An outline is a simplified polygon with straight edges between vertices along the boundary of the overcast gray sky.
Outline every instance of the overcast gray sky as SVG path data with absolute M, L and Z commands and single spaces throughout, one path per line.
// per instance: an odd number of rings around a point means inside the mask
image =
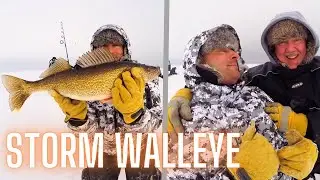
M 316 31 L 319 36 L 320 34 L 320 15 L 319 13 L 320 1 L 318 0 L 239 0 L 170 0 L 170 50 L 169 54 L 170 60 L 174 63 L 181 63 L 183 55 L 184 48 L 188 41 L 197 34 L 203 31 L 222 24 L 228 24 L 233 26 L 236 30 L 240 38 L 243 51 L 243 56 L 248 63 L 260 63 L 268 60 L 260 44 L 260 38 L 263 30 L 272 18 L 278 13 L 286 11 L 298 10 L 302 13 Z
M 88 50 L 91 37 L 95 30 L 104 24 L 113 23 L 122 26 L 126 31 L 131 41 L 133 49 L 133 58 L 145 63 L 161 65 L 163 56 L 163 30 L 164 4 L 163 0 L 116 0 L 57 0 L 53 1 L 33 0 L 28 1 L 20 0 L 2 0 L 0 8 L 0 20 L 1 24 L 0 37 L 0 68 L 7 66 L 34 66 L 43 67 L 52 56 L 65 56 L 65 49 L 60 43 L 60 21 L 63 20 L 69 52 L 73 64 L 77 57 Z M 316 0 L 280 0 L 246 0 L 242 1 L 236 0 L 223 1 L 219 0 L 170 0 L 170 43 L 169 56 L 172 62 L 181 63 L 184 48 L 189 39 L 200 32 L 224 23 L 232 25 L 237 31 L 240 37 L 243 50 L 243 56 L 248 63 L 260 63 L 268 60 L 260 45 L 260 36 L 267 23 L 279 12 L 294 10 L 301 11 L 319 35 L 320 29 L 319 13 L 320 1 Z
M 162 0 L 77 0 L 53 0 L 49 1 L 37 0 L 24 1 L 26 0 L 2 0 L 0 8 L 0 20 L 1 24 L 0 35 L 0 64 L 9 64 L 13 62 L 26 63 L 24 62 L 47 64 L 48 60 L 53 56 L 61 56 L 65 57 L 65 51 L 63 46 L 59 43 L 61 34 L 60 31 L 60 21 L 64 21 L 64 27 L 68 46 L 69 54 L 73 60 L 83 53 L 89 50 L 91 38 L 96 29 L 105 24 L 111 23 L 120 25 L 125 29 L 131 41 L 133 54 L 133 58 L 145 63 L 162 65 L 163 37 L 163 12 L 164 4 Z

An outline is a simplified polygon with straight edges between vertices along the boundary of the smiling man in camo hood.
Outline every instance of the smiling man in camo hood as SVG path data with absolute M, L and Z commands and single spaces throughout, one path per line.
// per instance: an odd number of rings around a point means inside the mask
M 162 110 L 160 102 L 160 92 L 158 78 L 145 84 L 141 79 L 139 72 L 132 69 L 131 72 L 127 71 L 122 74 L 122 78 L 118 78 L 115 82 L 112 91 L 112 105 L 104 102 L 109 102 L 109 100 L 101 101 L 91 101 L 87 102 L 81 101 L 75 101 L 62 96 L 56 92 L 53 92 L 52 95 L 62 110 L 66 115 L 65 121 L 67 125 L 75 134 L 82 133 L 88 133 L 89 137 L 93 137 L 94 133 L 104 133 L 104 161 L 103 168 L 87 168 L 82 171 L 82 180 L 117 179 L 120 172 L 117 162 L 116 149 L 115 133 L 143 133 L 142 140 L 140 167 L 132 169 L 129 162 L 125 170 L 127 179 L 160 179 L 161 175 L 160 171 L 154 167 L 154 163 L 152 161 L 149 168 L 143 168 L 146 143 L 146 133 L 153 132 L 161 126 L 162 118 Z M 115 57 L 117 61 L 133 61 L 131 58 L 131 45 L 126 33 L 122 28 L 116 25 L 109 24 L 99 28 L 92 37 L 91 46 L 91 51 L 100 48 L 106 48 Z M 74 69 L 82 68 L 81 63 L 77 61 Z M 130 93 L 128 98 L 122 98 Z
M 245 82 L 240 79 L 241 73 L 239 66 L 241 57 L 241 50 L 240 41 L 236 32 L 230 25 L 222 25 L 217 27 L 203 32 L 190 40 L 185 50 L 183 62 L 185 82 L 187 87 L 191 89 L 193 96 L 191 101 L 192 121 L 181 120 L 185 130 L 186 139 L 192 138 L 193 133 L 208 133 L 212 132 L 245 133 L 252 121 L 254 121 L 256 126 L 254 128 L 258 135 L 254 138 L 256 142 L 250 141 L 246 142 L 252 147 L 247 149 L 240 145 L 240 152 L 236 154 L 235 160 L 248 174 L 253 179 L 269 179 L 274 176 L 277 177 L 277 173 L 279 165 L 278 158 L 275 151 L 280 149 L 286 145 L 286 140 L 276 127 L 268 115 L 264 111 L 265 103 L 270 101 L 269 97 L 261 90 L 256 87 L 245 86 Z M 213 168 L 211 159 L 205 161 L 209 167 L 205 169 L 177 169 L 169 170 L 169 179 L 225 179 L 226 177 L 239 179 L 237 169 L 230 169 L 230 173 L 217 168 Z M 192 152 L 186 151 L 184 162 L 192 162 Z M 202 148 L 206 147 L 209 142 L 200 144 Z M 284 179 L 291 179 L 290 177 L 282 174 Z M 242 157 L 247 155 L 246 159 Z M 263 169 L 258 167 L 267 167 Z

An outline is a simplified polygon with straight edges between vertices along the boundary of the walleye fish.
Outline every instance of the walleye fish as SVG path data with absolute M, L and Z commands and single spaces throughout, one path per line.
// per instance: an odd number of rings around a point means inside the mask
M 86 53 L 79 58 L 78 63 L 82 68 L 78 69 L 73 69 L 65 59 L 60 58 L 44 72 L 40 76 L 42 79 L 35 81 L 28 81 L 9 75 L 2 75 L 2 82 L 9 93 L 9 104 L 11 111 L 19 111 L 28 97 L 33 93 L 41 91 L 46 91 L 55 90 L 62 95 L 69 98 L 77 100 L 91 101 L 107 99 L 111 97 L 111 91 L 114 81 L 120 76 L 122 72 L 130 70 L 132 68 L 137 67 L 142 69 L 142 75 L 146 83 L 156 78 L 161 74 L 160 67 L 156 67 L 128 61 L 117 61 L 110 52 L 103 48 L 100 48 Z

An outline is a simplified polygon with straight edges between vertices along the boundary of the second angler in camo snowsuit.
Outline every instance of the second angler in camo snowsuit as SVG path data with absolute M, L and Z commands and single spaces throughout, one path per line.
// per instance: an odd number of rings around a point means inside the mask
M 239 133 L 243 134 L 249 126 L 251 121 L 255 122 L 257 132 L 263 135 L 272 145 L 275 150 L 278 150 L 287 144 L 284 134 L 280 133 L 275 125 L 268 115 L 264 111 L 265 104 L 272 101 L 262 90 L 257 87 L 246 86 L 245 82 L 240 80 L 236 83 L 231 85 L 225 85 L 221 82 L 222 76 L 226 76 L 214 68 L 202 63 L 204 54 L 210 52 L 214 49 L 225 48 L 231 49 L 236 52 L 241 56 L 241 48 L 239 39 L 234 29 L 228 25 L 222 25 L 203 32 L 190 40 L 185 50 L 183 62 L 184 74 L 186 86 L 191 89 L 193 96 L 191 102 L 191 108 L 193 117 L 192 121 L 181 120 L 185 130 L 185 136 L 192 138 L 192 133 L 209 132 L 218 132 Z M 203 169 L 178 169 L 169 170 L 169 179 L 194 179 L 198 178 L 203 179 L 225 179 L 230 178 L 225 171 L 218 171 L 214 168 L 209 166 L 209 168 Z M 281 173 L 273 177 L 276 179 L 288 179 L 292 178 Z M 185 162 L 192 161 L 189 155 L 185 155 Z M 203 147 L 207 146 L 204 142 Z
M 126 123 L 123 115 L 112 105 L 98 101 L 86 102 L 81 102 L 75 106 L 70 105 L 64 106 L 60 96 L 56 92 L 53 96 L 56 100 L 61 108 L 67 116 L 66 119 L 67 126 L 76 134 L 81 133 L 88 133 L 90 137 L 99 132 L 104 134 L 104 164 L 103 168 L 87 168 L 82 171 L 82 180 L 105 179 L 117 179 L 119 175 L 120 171 L 117 163 L 115 133 L 146 133 L 153 132 L 159 128 L 162 122 L 162 110 L 160 98 L 160 92 L 158 78 L 146 84 L 145 89 L 143 111 L 139 111 L 140 114 L 130 123 Z M 106 25 L 99 28 L 93 35 L 91 45 L 91 50 L 102 47 L 106 47 L 114 55 L 119 57 L 119 60 L 127 61 L 131 61 L 131 51 L 130 42 L 125 32 L 121 27 L 114 25 Z M 139 169 L 130 168 L 129 162 L 126 169 L 126 175 L 127 179 L 161 179 L 161 174 L 159 170 L 155 168 L 153 163 L 150 164 L 150 168 L 143 168 L 144 160 L 146 134 L 143 134 L 142 141 L 140 166 Z M 76 62 L 75 69 L 82 68 Z M 122 48 L 119 51 L 118 47 Z M 116 52 L 123 52 L 123 54 Z

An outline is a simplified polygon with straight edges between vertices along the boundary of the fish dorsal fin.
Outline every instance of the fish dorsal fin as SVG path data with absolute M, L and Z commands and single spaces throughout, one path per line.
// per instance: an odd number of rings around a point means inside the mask
M 77 64 L 83 68 L 92 66 L 101 64 L 108 63 L 116 61 L 116 59 L 107 49 L 103 48 L 99 48 L 92 51 L 87 52 L 87 53 L 82 55 L 77 61 Z
M 44 78 L 57 73 L 68 70 L 72 69 L 72 68 L 68 62 L 68 61 L 62 58 L 58 58 L 51 66 L 40 75 L 40 78 Z

